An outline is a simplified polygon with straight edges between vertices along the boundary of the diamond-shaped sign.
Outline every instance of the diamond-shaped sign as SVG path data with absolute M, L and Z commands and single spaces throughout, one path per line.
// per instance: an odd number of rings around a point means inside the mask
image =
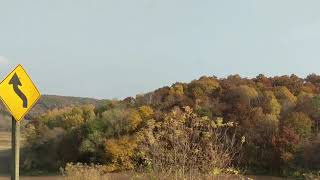
M 0 97 L 3 102 L 14 118 L 18 121 L 20 121 L 31 109 L 39 99 L 41 95 L 29 76 L 21 65 L 18 65 L 0 84 Z

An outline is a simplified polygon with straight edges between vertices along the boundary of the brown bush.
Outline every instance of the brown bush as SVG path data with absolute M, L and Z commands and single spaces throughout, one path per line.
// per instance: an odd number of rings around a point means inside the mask
M 223 122 L 222 118 L 212 120 L 205 117 L 200 117 L 193 113 L 192 109 L 187 106 L 183 112 L 174 111 L 166 116 L 163 122 L 156 123 L 154 127 L 154 131 L 153 135 L 145 134 L 147 145 L 146 149 L 149 155 L 152 167 L 152 171 L 156 174 L 163 176 L 164 174 L 172 177 L 173 174 L 180 177 L 193 177 L 212 173 L 218 169 L 222 170 L 230 167 L 235 160 L 240 157 L 240 151 L 245 138 L 239 141 L 236 137 L 236 129 L 235 124 L 231 122 L 227 123 Z
M 103 176 L 103 166 L 95 165 L 89 165 L 78 163 L 76 164 L 68 163 L 64 169 L 61 169 L 61 171 L 63 175 L 65 180 L 107 180 L 109 179 L 105 176 Z

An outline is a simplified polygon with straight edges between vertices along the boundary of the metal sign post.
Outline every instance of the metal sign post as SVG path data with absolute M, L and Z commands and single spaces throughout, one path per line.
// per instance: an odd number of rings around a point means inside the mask
M 40 93 L 34 84 L 29 76 L 21 65 L 18 65 L 0 84 L 0 98 L 12 116 L 12 147 L 11 176 L 11 180 L 19 180 L 19 169 L 20 147 L 20 122 L 36 103 L 39 99 L 41 97 Z
M 12 157 L 11 155 L 12 159 L 11 176 L 11 180 L 19 180 L 19 165 L 20 143 L 20 122 L 15 120 L 15 119 L 12 115 Z

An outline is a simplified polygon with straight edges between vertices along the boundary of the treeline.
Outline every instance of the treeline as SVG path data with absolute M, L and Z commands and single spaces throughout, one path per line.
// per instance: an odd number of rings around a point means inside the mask
M 84 105 L 91 104 L 96 106 L 104 103 L 104 100 L 99 100 L 90 98 L 74 97 L 67 96 L 47 95 L 42 95 L 38 102 L 37 103 L 26 116 L 25 119 L 29 120 L 34 118 L 44 113 L 49 110 L 52 110 L 56 108 L 61 108 L 73 105 Z M 10 114 L 2 103 L 0 103 L 0 117 L 3 116 L 11 116 Z M 7 121 L 3 123 L 11 124 L 11 121 Z
M 214 77 L 202 77 L 189 83 L 176 83 L 169 87 L 164 87 L 147 94 L 139 95 L 135 98 L 130 97 L 120 101 L 106 101 L 101 105 L 90 105 L 76 106 L 52 110 L 32 120 L 27 126 L 27 144 L 24 151 L 25 155 L 22 164 L 24 171 L 56 171 L 69 162 L 95 163 L 104 165 L 106 171 L 138 170 L 154 168 L 183 166 L 187 171 L 196 170 L 207 172 L 217 168 L 222 169 L 229 167 L 239 167 L 255 173 L 264 173 L 286 175 L 320 169 L 320 137 L 319 133 L 320 119 L 320 76 L 313 74 L 304 79 L 294 75 L 268 78 L 263 75 L 250 79 L 234 75 L 221 79 Z M 179 159 L 184 157 L 184 161 L 173 161 Z M 185 155 L 179 158 L 176 154 Z M 218 158 L 226 160 L 219 162 Z

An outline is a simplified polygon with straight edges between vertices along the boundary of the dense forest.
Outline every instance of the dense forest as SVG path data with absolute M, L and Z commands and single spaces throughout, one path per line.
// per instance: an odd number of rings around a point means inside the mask
M 162 170 L 169 171 L 178 167 L 183 167 L 183 171 L 197 171 L 204 173 L 220 170 L 225 170 L 230 167 L 239 168 L 249 173 L 281 175 L 285 176 L 294 175 L 298 176 L 307 171 L 320 171 L 320 76 L 313 74 L 305 78 L 301 78 L 295 75 L 275 77 L 268 77 L 261 75 L 251 79 L 233 75 L 226 78 L 209 77 L 204 76 L 189 83 L 176 83 L 169 87 L 163 87 L 152 92 L 120 100 L 91 101 L 74 105 L 51 108 L 43 113 L 36 113 L 26 127 L 27 144 L 23 150 L 24 154 L 21 164 L 24 171 L 42 172 L 49 171 L 57 171 L 70 162 L 76 162 L 102 164 L 107 172 L 112 172 L 134 170 Z

